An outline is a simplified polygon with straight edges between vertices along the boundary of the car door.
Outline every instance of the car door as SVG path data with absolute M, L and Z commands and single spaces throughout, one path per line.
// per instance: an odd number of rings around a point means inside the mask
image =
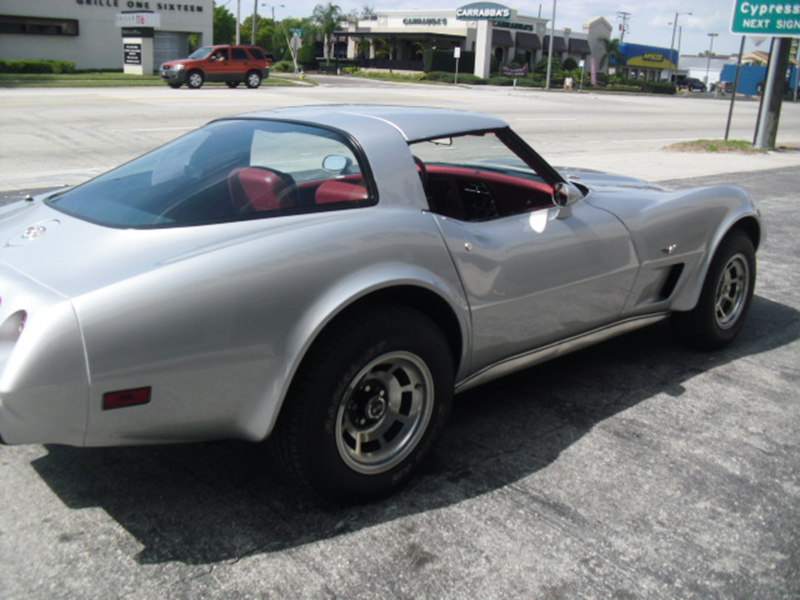
M 481 221 L 465 221 L 441 215 L 435 216 L 463 283 L 470 305 L 473 329 L 471 370 L 476 371 L 506 358 L 580 334 L 609 323 L 618 318 L 633 284 L 638 265 L 634 249 L 626 229 L 615 216 L 582 200 L 572 207 L 572 215 L 559 220 L 559 207 L 552 207 Z

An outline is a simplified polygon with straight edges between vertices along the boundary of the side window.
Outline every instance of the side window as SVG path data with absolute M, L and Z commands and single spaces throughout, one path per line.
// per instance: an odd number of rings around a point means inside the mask
M 250 48 L 248 49 L 251 55 L 257 60 L 263 60 L 265 59 L 264 55 L 259 48 Z
M 229 119 L 212 123 L 84 184 L 51 196 L 47 202 L 54 208 L 88 221 L 112 227 L 129 228 L 171 227 L 214 224 L 269 217 L 289 217 L 300 214 L 363 207 L 377 203 L 375 185 L 366 174 L 364 159 L 343 135 L 320 127 L 257 119 Z
M 212 61 L 225 61 L 229 59 L 228 49 L 223 48 L 215 51 L 211 58 Z
M 267 130 L 256 131 L 252 142 L 250 166 L 259 169 L 268 169 L 278 175 L 291 189 L 291 202 L 298 206 L 308 206 L 329 207 L 333 205 L 356 205 L 369 202 L 371 196 L 358 159 L 352 150 L 338 135 L 322 130 L 296 126 L 291 129 Z
M 547 207 L 554 205 L 552 187 L 493 132 L 483 132 L 464 136 L 414 143 L 410 147 L 415 158 L 431 211 L 456 219 L 468 221 L 483 221 Z
M 232 48 L 232 55 L 234 60 L 248 60 L 248 56 L 246 52 L 243 48 Z

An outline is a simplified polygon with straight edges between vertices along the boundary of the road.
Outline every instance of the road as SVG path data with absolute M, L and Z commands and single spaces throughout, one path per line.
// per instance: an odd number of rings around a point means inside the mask
M 553 598 L 796 598 L 800 596 L 800 310 L 799 170 L 777 155 L 748 157 L 749 169 L 725 171 L 709 157 L 691 156 L 702 176 L 671 180 L 673 154 L 659 152 L 657 139 L 697 138 L 715 128 L 705 121 L 720 112 L 712 100 L 587 97 L 387 86 L 361 95 L 396 104 L 442 102 L 504 115 L 558 158 L 588 156 L 584 146 L 614 128 L 582 114 L 592 106 L 617 123 L 617 138 L 632 140 L 644 166 L 671 188 L 732 182 L 750 190 L 764 212 L 769 238 L 759 254 L 759 281 L 753 309 L 738 341 L 724 352 L 705 354 L 684 350 L 665 325 L 646 329 L 459 395 L 446 433 L 422 473 L 405 491 L 378 503 L 350 508 L 324 507 L 297 495 L 294 487 L 275 474 L 269 453 L 261 446 L 232 442 L 138 448 L 81 449 L 52 446 L 0 447 L 0 587 L 3 599 L 102 598 Z M 10 196 L 19 195 L 24 180 L 44 182 L 49 171 L 77 178 L 216 116 L 266 106 L 349 96 L 350 90 L 335 87 L 249 93 L 171 91 L 0 91 L 4 137 L 0 168 Z M 798 139 L 797 112 L 786 111 L 781 134 Z M 638 119 L 663 122 L 662 128 L 649 128 Z
M 224 116 L 285 106 L 340 103 L 380 103 L 445 107 L 491 113 L 505 119 L 547 159 L 555 164 L 584 166 L 654 179 L 685 177 L 708 174 L 708 166 L 700 170 L 691 156 L 657 154 L 660 149 L 675 141 L 723 138 L 729 105 L 726 101 L 692 97 L 629 96 L 551 92 L 480 86 L 469 88 L 445 85 L 410 85 L 356 80 L 358 86 L 331 85 L 329 76 L 324 85 L 231 90 L 211 87 L 198 90 L 161 88 L 0 89 L 0 190 L 32 189 L 77 183 L 139 155 L 213 119 Z M 732 139 L 752 139 L 759 104 L 739 101 L 734 115 Z M 781 118 L 778 142 L 800 144 L 800 104 L 786 103 Z M 714 159 L 717 172 L 741 170 L 736 157 L 722 156 Z

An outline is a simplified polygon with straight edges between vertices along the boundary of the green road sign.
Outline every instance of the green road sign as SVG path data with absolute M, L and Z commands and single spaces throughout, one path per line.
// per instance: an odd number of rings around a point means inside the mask
M 800 0 L 734 0 L 734 7 L 731 31 L 736 34 L 783 37 L 800 37 Z

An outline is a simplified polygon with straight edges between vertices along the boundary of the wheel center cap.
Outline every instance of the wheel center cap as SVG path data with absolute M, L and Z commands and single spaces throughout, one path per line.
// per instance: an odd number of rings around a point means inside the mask
M 367 403 L 365 410 L 366 416 L 371 419 L 377 420 L 383 417 L 386 412 L 387 405 L 385 400 L 379 396 L 372 396 Z

